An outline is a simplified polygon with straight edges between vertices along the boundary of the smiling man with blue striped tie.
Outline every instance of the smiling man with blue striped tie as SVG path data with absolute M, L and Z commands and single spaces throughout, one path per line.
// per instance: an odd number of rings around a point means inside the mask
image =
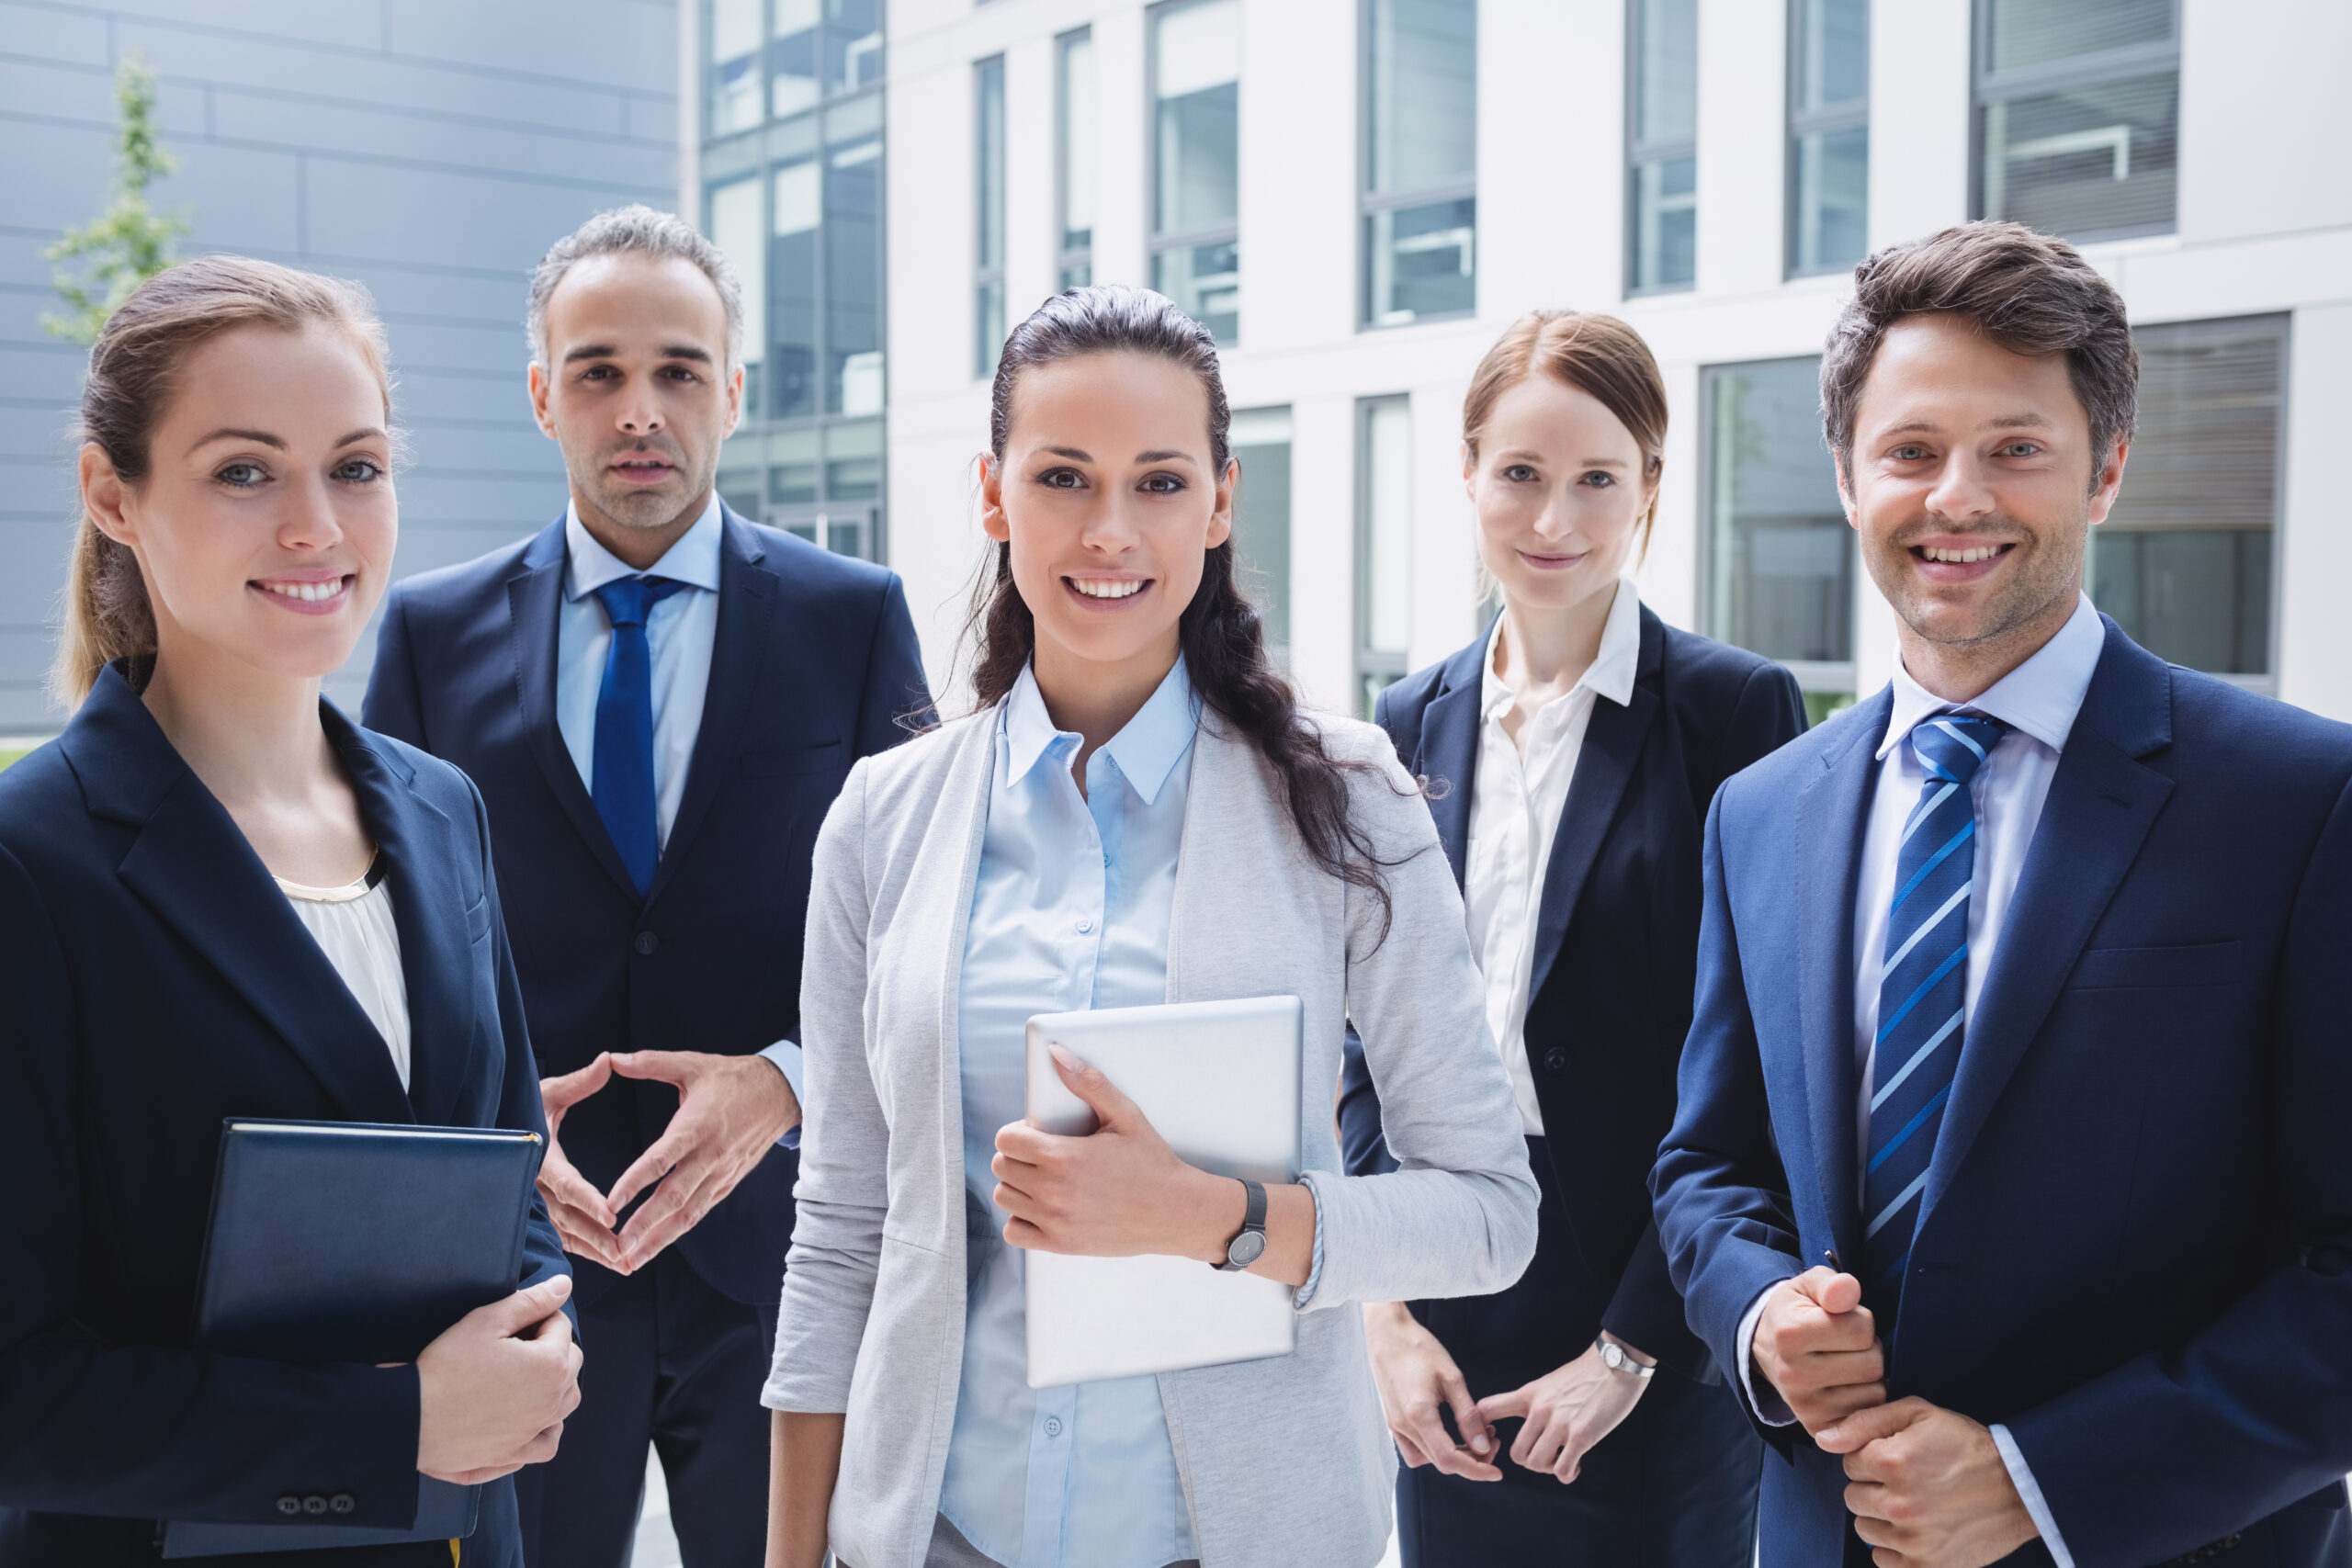
M 2082 589 L 2087 539 L 2121 489 L 2138 372 L 2122 299 L 2070 247 L 2008 223 L 1977 223 L 1866 260 L 1822 364 L 1826 434 L 1864 561 L 1897 615 L 1902 662 L 1890 686 L 1724 784 L 1710 815 L 1696 1017 L 1682 1060 L 1679 1111 L 1653 1177 L 1659 1234 L 1692 1325 L 1736 1377 L 1752 1418 L 1791 1462 L 1767 1465 L 1758 1529 L 1763 1567 L 1977 1568 L 1991 1563 L 2128 1568 L 2217 1557 L 2296 1568 L 2352 1566 L 2344 1474 L 2352 1465 L 2352 729 L 2159 661 L 2094 609 Z

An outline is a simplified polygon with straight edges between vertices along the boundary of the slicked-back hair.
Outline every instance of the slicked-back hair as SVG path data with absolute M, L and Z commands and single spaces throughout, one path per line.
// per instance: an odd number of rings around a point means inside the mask
M 550 247 L 533 273 L 529 293 L 526 329 L 534 362 L 547 367 L 550 350 L 546 339 L 547 308 L 553 292 L 574 264 L 597 256 L 632 254 L 684 260 L 706 275 L 719 295 L 725 312 L 728 364 L 740 362 L 743 325 L 741 285 L 730 262 L 716 245 L 679 216 L 639 204 L 600 212 Z
M 2093 484 L 2119 443 L 2134 430 L 2139 363 L 2123 300 L 2114 288 L 2068 243 L 2010 221 L 1985 220 L 1962 225 L 1874 253 L 1856 267 L 1855 292 L 1828 336 L 1821 364 L 1820 386 L 1826 439 L 1842 469 L 1849 473 L 1857 410 L 1864 383 L 1887 329 L 1905 317 L 1947 313 L 1968 321 L 1993 342 L 2020 355 L 2066 355 L 2071 384 L 2087 416 L 2093 456 Z

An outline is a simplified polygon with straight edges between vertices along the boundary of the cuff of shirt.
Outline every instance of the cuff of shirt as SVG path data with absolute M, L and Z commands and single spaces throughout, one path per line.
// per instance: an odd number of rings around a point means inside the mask
M 1325 1259 L 1323 1214 L 1319 1190 L 1315 1179 L 1317 1173 L 1307 1172 L 1302 1178 L 1302 1183 L 1307 1187 L 1314 1203 L 1315 1224 L 1309 1277 L 1294 1294 L 1294 1310 L 1303 1311 L 1306 1309 L 1318 1286 Z M 2071 1568 L 2071 1564 L 2062 1564 L 2060 1568 Z
M 775 1066 L 791 1088 L 796 1102 L 801 1106 L 804 1118 L 806 1103 L 803 1094 L 803 1049 L 799 1043 L 787 1039 L 778 1041 L 758 1054 Z M 796 1150 L 800 1146 L 802 1123 L 797 1121 L 795 1125 L 777 1140 L 778 1146 Z
M 1792 1409 L 1779 1393 L 1768 1384 L 1760 1396 L 1753 1381 L 1753 1342 L 1770 1290 L 1758 1293 L 1741 1319 L 1736 1334 L 1736 1372 L 1742 1392 L 1758 1418 L 1765 1424 L 1777 1427 L 1793 1425 L 1796 1421 Z M 2071 1568 L 2071 1563 L 2062 1563 L 2059 1568 Z
M 2042 1542 L 2058 1568 L 2075 1568 L 2071 1555 L 2064 1542 L 2048 1505 L 2015 1438 L 2005 1425 L 1994 1425 L 1990 1430 L 2003 1462 L 2040 1535 Z

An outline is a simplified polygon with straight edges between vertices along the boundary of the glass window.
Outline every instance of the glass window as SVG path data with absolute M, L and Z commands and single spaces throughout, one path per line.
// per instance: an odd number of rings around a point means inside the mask
M 1238 259 L 1238 98 L 1239 51 L 1238 0 L 1187 0 L 1152 12 L 1155 160 L 1153 286 L 1202 322 L 1221 344 L 1231 344 L 1238 337 L 1239 283 Z
M 819 241 L 822 225 L 821 171 L 818 161 L 809 159 L 778 166 L 772 175 L 773 215 L 767 274 L 770 288 L 767 413 L 772 417 L 796 417 L 819 412 L 816 368 L 819 290 Z
M 1091 283 L 1091 244 L 1096 197 L 1096 101 L 1094 51 L 1090 30 L 1065 35 L 1058 42 L 1058 80 L 1057 133 L 1059 286 L 1063 290 Z
M 760 49 L 762 35 L 762 0 L 710 0 L 708 11 L 707 86 L 710 135 L 717 137 L 758 125 L 763 118 Z
M 815 106 L 820 97 L 819 0 L 775 0 L 770 47 L 770 114 L 776 118 L 784 118 Z
M 2265 317 L 2138 328 L 2134 333 L 2142 362 L 2138 426 L 2120 495 L 2107 522 L 2093 530 L 2087 574 L 2092 599 L 2136 640 L 2169 661 L 2267 686 L 2271 671 L 2271 624 L 2288 318 Z
M 857 415 L 879 412 L 883 399 L 880 297 L 882 259 L 879 251 L 881 141 L 876 136 L 827 152 L 824 192 L 826 412 Z
M 975 68 L 976 141 L 975 206 L 976 268 L 975 311 L 975 376 L 985 378 L 993 375 L 1006 330 L 1004 237 L 1005 224 L 1005 113 L 1003 57 L 981 61 Z
M 1980 0 L 1977 78 L 1977 209 L 1983 217 L 2009 219 L 2078 241 L 2172 231 L 2176 228 L 2179 56 L 2176 0 Z
M 1229 444 L 1241 469 L 1234 503 L 1234 536 L 1237 570 L 1241 590 L 1260 610 L 1265 644 L 1277 661 L 1287 660 L 1289 639 L 1291 503 L 1291 415 L 1287 407 L 1235 412 L 1230 421 Z
M 884 41 L 881 0 L 825 0 L 826 90 L 829 96 L 853 93 L 879 83 L 882 76 Z
M 767 437 L 768 501 L 775 505 L 796 505 L 813 502 L 819 499 L 820 432 L 814 425 L 775 433 Z
M 1818 361 L 1808 359 L 1714 367 L 1705 371 L 1709 536 L 1704 565 L 1706 630 L 1713 637 L 1789 664 L 1808 691 L 1853 691 L 1853 615 L 1857 550 L 1838 494 L 1832 458 L 1825 444 L 1818 409 Z
M 828 425 L 824 435 L 825 494 L 828 500 L 866 500 L 880 495 L 883 426 L 877 418 Z
M 1396 325 L 1429 316 L 1468 312 L 1475 308 L 1476 0 L 1364 0 L 1365 73 L 1363 321 L 1367 325 Z
M 746 418 L 761 406 L 763 371 L 767 342 L 765 264 L 767 249 L 763 234 L 762 182 L 755 177 L 738 180 L 711 188 L 707 194 L 707 234 L 734 266 L 738 276 L 742 310 L 741 359 L 746 372 L 745 400 Z
M 1866 254 L 1869 86 L 1869 0 L 1792 0 L 1790 31 L 1789 228 L 1787 268 L 1793 275 L 1837 271 L 1850 266 Z
M 1357 666 L 1360 710 L 1368 718 L 1378 693 L 1408 672 L 1411 615 L 1410 549 L 1412 463 L 1409 400 L 1402 396 L 1366 400 L 1360 404 L 1360 439 L 1357 562 Z
M 1629 0 L 1628 293 L 1689 289 L 1695 280 L 1697 37 L 1695 0 Z

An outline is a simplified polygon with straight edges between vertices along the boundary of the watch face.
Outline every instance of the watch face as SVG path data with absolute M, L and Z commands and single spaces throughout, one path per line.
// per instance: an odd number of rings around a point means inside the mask
M 1245 1230 L 1229 1245 L 1227 1257 L 1230 1263 L 1240 1268 L 1248 1268 L 1261 1257 L 1265 1249 L 1265 1238 L 1261 1233 Z

